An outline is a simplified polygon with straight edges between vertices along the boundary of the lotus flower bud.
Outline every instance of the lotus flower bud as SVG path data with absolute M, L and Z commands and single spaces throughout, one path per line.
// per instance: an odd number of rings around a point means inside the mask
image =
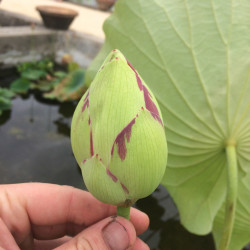
M 96 198 L 105 203 L 126 207 L 131 206 L 137 199 L 145 197 L 151 194 L 158 186 L 164 174 L 167 161 L 167 145 L 161 112 L 154 96 L 146 84 L 142 79 L 138 73 L 118 50 L 113 50 L 108 56 L 101 67 L 88 90 L 78 104 L 73 116 L 71 131 L 71 139 L 73 151 L 76 159 L 81 169 L 84 181 L 88 189 Z

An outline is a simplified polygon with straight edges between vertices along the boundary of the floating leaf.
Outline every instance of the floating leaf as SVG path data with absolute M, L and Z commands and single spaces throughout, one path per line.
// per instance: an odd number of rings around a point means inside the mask
M 10 88 L 10 90 L 16 93 L 20 93 L 23 94 L 27 93 L 32 83 L 32 82 L 26 79 L 22 78 L 18 78 L 18 79 L 11 83 Z
M 56 80 L 51 81 L 45 80 L 41 80 L 37 83 L 32 83 L 32 85 L 30 87 L 33 89 L 37 89 L 41 91 L 49 91 L 55 86 L 55 82 Z
M 38 80 L 45 77 L 47 73 L 45 70 L 33 69 L 29 69 L 28 67 L 28 69 L 24 71 L 21 73 L 21 77 L 29 80 Z
M 62 79 L 63 78 L 67 76 L 67 73 L 63 71 L 56 71 L 54 74 L 55 76 Z
M 54 76 L 46 75 L 46 79 L 40 80 L 37 82 L 32 84 L 31 88 L 36 89 L 37 89 L 44 92 L 47 91 L 47 92 L 50 91 L 55 88 L 55 86 L 59 84 L 68 74 L 68 73 L 62 71 L 58 71 L 54 73 Z
M 9 90 L 4 88 L 0 88 L 0 116 L 4 110 L 7 110 L 11 108 L 11 98 L 15 96 L 15 92 L 14 94 L 13 92 Z
M 18 72 L 21 73 L 30 70 L 39 70 L 49 72 L 53 72 L 54 64 L 50 59 L 46 58 L 45 59 L 37 61 L 29 62 L 24 62 L 17 66 Z
M 68 65 L 67 69 L 68 67 L 68 72 L 72 72 L 80 68 L 79 64 L 73 61 L 74 62 L 69 62 Z
M 72 72 L 59 83 L 56 85 L 52 92 L 51 92 L 44 94 L 44 97 L 53 99 L 57 99 L 60 101 L 78 100 L 83 94 L 85 90 L 84 80 L 85 78 L 85 72 L 83 69 L 79 69 Z
M 140 0 L 119 0 L 116 5 L 115 11 L 105 23 L 104 28 L 106 39 L 104 46 L 98 56 L 88 70 L 86 78 L 89 83 L 99 67 L 101 62 L 112 48 L 119 48 L 137 69 L 153 91 L 160 105 L 164 118 L 169 148 L 169 160 L 163 183 L 168 189 L 178 207 L 183 225 L 192 232 L 199 234 L 205 234 L 211 231 L 216 214 L 221 207 L 221 212 L 216 219 L 214 231 L 218 240 L 220 233 L 219 218 L 224 218 L 224 209 L 222 205 L 225 199 L 227 186 L 227 163 L 225 149 L 225 144 L 229 141 L 236 143 L 236 150 L 238 162 L 238 198 L 234 229 L 230 249 L 239 250 L 250 238 L 250 183 L 249 179 L 250 169 L 250 108 L 250 35 L 250 1 L 204 0 L 196 2 L 188 0 L 167 1 L 163 0 L 144 1 Z

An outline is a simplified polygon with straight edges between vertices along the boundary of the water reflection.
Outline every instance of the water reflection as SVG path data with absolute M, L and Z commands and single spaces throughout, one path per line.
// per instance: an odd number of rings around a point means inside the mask
M 0 153 L 0 182 L 5 184 L 9 183 L 30 182 L 45 182 L 75 186 L 75 187 L 85 189 L 79 168 L 72 153 L 69 135 L 72 115 L 77 103 L 65 103 L 61 104 L 53 101 L 45 101 L 41 97 L 30 94 L 24 98 L 19 97 L 13 100 L 13 106 L 11 112 L 6 112 L 0 119 Z M 181 250 L 185 249 L 192 250 L 214 250 L 213 241 L 211 235 L 202 237 L 193 235 L 187 232 L 179 223 L 177 210 L 171 198 L 164 187 L 161 186 L 150 196 L 137 202 L 136 207 L 148 214 L 150 218 L 150 228 L 140 237 L 147 242 L 151 249 L 176 250 Z
M 182 250 L 186 249 L 195 250 L 215 250 L 213 239 L 211 234 L 204 236 L 200 236 L 194 235 L 190 233 L 180 224 L 178 212 L 174 203 L 167 191 L 164 187 L 160 185 L 154 193 L 148 197 L 144 199 L 140 200 L 136 203 L 136 207 L 145 212 L 149 215 L 150 220 L 150 224 L 149 229 L 141 238 L 145 241 L 150 245 L 150 249 L 157 250 Z
M 210 234 L 206 236 L 200 236 L 194 235 L 186 231 L 183 227 L 178 220 L 173 219 L 169 219 L 163 224 L 162 225 L 160 236 L 160 241 L 158 249 L 173 250 L 181 250 L 185 249 L 200 250 L 215 250 L 214 244 L 213 242 L 212 235 Z
M 59 113 L 60 103 L 49 104 L 40 102 L 32 95 L 25 98 L 16 98 L 13 102 L 13 107 L 10 114 L 4 113 L 11 119 L 1 118 L 5 121 L 0 127 L 0 146 L 1 150 L 0 159 L 0 179 L 1 183 L 11 183 L 35 181 L 48 182 L 61 184 L 72 185 L 77 187 L 84 188 L 81 175 L 72 153 L 69 136 L 69 129 L 71 121 L 71 117 L 65 117 Z M 67 105 L 64 105 L 64 109 L 67 110 Z M 69 107 L 72 111 L 72 103 Z M 67 127 L 66 131 L 64 127 Z
M 4 115 L 1 115 L 0 118 L 0 126 L 7 122 L 10 118 L 11 116 L 11 110 L 6 110 L 4 113 Z

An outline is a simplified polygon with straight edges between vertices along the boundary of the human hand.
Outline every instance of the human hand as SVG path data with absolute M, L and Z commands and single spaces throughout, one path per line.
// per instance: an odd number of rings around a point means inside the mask
M 95 199 L 90 193 L 72 187 L 38 183 L 26 183 L 22 184 L 0 185 L 0 249 L 13 250 L 20 249 L 50 249 L 55 248 L 58 250 L 69 249 L 114 250 L 132 249 L 139 250 L 149 249 L 147 245 L 135 235 L 143 233 L 148 227 L 149 221 L 148 216 L 134 208 L 131 209 L 131 220 L 129 221 L 121 217 L 115 217 L 116 211 L 115 206 L 104 204 Z

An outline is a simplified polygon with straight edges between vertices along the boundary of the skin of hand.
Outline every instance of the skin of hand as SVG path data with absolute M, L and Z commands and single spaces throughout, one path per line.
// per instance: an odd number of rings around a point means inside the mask
M 146 231 L 149 224 L 148 216 L 136 209 L 132 208 L 130 221 L 120 217 L 116 217 L 116 207 L 111 205 L 101 203 L 88 192 L 68 186 L 61 186 L 53 184 L 37 183 L 25 183 L 19 184 L 0 185 L 0 249 L 12 250 L 21 249 L 41 249 L 45 250 L 50 249 L 64 250 L 62 249 L 107 250 L 121 250 L 126 249 L 145 250 L 150 248 L 136 236 Z

